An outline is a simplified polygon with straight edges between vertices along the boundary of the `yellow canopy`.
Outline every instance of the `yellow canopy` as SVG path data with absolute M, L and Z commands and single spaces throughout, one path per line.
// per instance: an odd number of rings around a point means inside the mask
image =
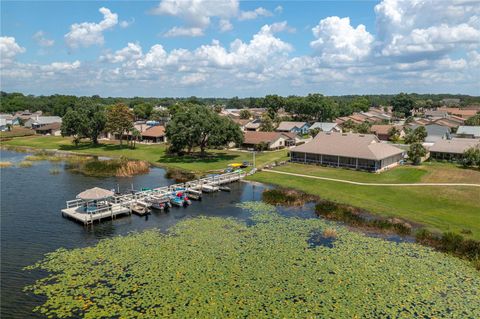
M 235 168 L 241 167 L 242 165 L 242 163 L 232 163 L 227 166 L 229 166 Z

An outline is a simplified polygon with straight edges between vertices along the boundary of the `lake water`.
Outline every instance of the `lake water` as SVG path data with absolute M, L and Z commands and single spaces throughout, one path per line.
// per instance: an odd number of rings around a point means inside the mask
M 156 228 L 164 230 L 184 218 L 203 215 L 210 216 L 226 216 L 245 219 L 249 214 L 234 205 L 243 201 L 260 200 L 265 185 L 239 182 L 230 185 L 232 191 L 204 195 L 202 202 L 194 202 L 189 208 L 172 208 L 169 213 L 161 213 L 153 212 L 150 216 L 140 217 L 135 215 L 119 218 L 113 221 L 105 221 L 92 227 L 85 227 L 61 216 L 61 209 L 65 207 L 65 201 L 72 199 L 83 190 L 96 186 L 110 189 L 119 187 L 121 191 L 132 188 L 155 187 L 175 183 L 165 178 L 163 169 L 153 168 L 149 174 L 127 178 L 97 178 L 71 173 L 64 169 L 63 164 L 44 162 L 35 162 L 33 166 L 28 168 L 13 167 L 1 169 L 1 190 L 0 194 L 1 226 L 1 318 L 41 318 L 40 314 L 32 313 L 32 309 L 42 301 L 37 297 L 22 292 L 23 287 L 34 282 L 41 275 L 37 272 L 22 271 L 23 267 L 30 265 L 41 259 L 45 254 L 61 247 L 72 248 L 93 245 L 101 239 L 147 229 Z M 0 150 L 1 161 L 20 162 L 27 154 Z M 314 217 L 311 208 L 297 212 L 306 217 Z M 60 168 L 60 173 L 55 175 L 50 173 L 51 168 Z

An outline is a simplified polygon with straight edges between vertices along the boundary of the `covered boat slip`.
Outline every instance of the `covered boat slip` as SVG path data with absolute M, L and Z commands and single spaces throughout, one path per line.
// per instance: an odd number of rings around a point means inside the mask
M 107 218 L 113 219 L 117 216 L 131 214 L 134 207 L 138 204 L 142 204 L 161 199 L 167 197 L 180 190 L 197 194 L 204 192 L 218 191 L 218 186 L 240 180 L 246 176 L 245 172 L 239 170 L 238 172 L 228 173 L 212 176 L 192 181 L 160 187 L 153 189 L 147 189 L 130 194 L 116 195 L 111 191 L 95 187 L 85 191 L 77 195 L 77 199 L 71 200 L 66 202 L 67 207 L 62 210 L 62 215 L 87 225 L 99 220 Z

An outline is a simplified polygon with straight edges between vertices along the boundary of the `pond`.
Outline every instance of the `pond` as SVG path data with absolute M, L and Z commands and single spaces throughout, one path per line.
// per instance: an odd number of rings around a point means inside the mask
M 230 184 L 231 192 L 223 192 L 204 195 L 204 201 L 195 202 L 188 208 L 172 208 L 169 213 L 153 213 L 145 218 L 134 215 L 120 218 L 113 221 L 108 220 L 87 228 L 61 216 L 61 209 L 65 207 L 65 201 L 72 199 L 83 190 L 96 186 L 108 189 L 117 188 L 124 191 L 133 188 L 156 187 L 175 183 L 164 177 L 166 171 L 154 167 L 149 174 L 126 178 L 94 178 L 68 172 L 62 163 L 34 162 L 33 167 L 23 168 L 15 166 L 28 154 L 0 150 L 1 161 L 9 161 L 15 163 L 12 167 L 1 169 L 1 191 L 0 195 L 1 225 L 1 318 L 21 318 L 42 317 L 31 312 L 33 307 L 39 304 L 39 299 L 23 292 L 23 287 L 34 282 L 40 274 L 24 271 L 23 267 L 30 265 L 41 259 L 45 253 L 51 252 L 61 247 L 73 248 L 93 245 L 101 239 L 154 228 L 165 230 L 182 219 L 203 215 L 208 216 L 226 216 L 244 219 L 250 214 L 234 205 L 240 202 L 260 200 L 265 185 L 241 182 Z M 52 168 L 59 168 L 59 174 L 51 174 Z

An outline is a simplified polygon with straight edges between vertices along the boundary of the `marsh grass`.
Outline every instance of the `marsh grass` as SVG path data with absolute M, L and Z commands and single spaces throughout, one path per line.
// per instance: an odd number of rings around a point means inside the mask
M 0 168 L 5 168 L 10 167 L 14 164 L 12 162 L 8 161 L 1 161 L 0 164 Z
M 166 178 L 175 180 L 176 183 L 184 183 L 188 181 L 192 180 L 196 178 L 195 174 L 191 172 L 179 169 L 171 168 L 170 168 L 166 171 L 165 176 Z
M 81 173 L 87 176 L 106 177 L 112 176 L 123 177 L 127 177 L 142 174 L 146 174 L 150 171 L 150 166 L 148 162 L 142 161 L 130 161 L 124 158 L 119 159 L 103 160 L 90 160 L 83 162 L 76 162 L 77 165 L 72 170 Z
M 336 229 L 332 228 L 326 228 L 323 232 L 323 236 L 326 238 L 336 238 L 338 236 L 337 231 Z
M 263 201 L 269 204 L 274 205 L 297 206 L 301 206 L 308 202 L 314 201 L 318 197 L 294 190 L 284 189 L 269 189 L 271 190 L 266 190 L 262 193 L 262 197 Z
M 33 166 L 33 162 L 32 161 L 24 160 L 18 163 L 18 167 L 23 168 L 28 168 Z

